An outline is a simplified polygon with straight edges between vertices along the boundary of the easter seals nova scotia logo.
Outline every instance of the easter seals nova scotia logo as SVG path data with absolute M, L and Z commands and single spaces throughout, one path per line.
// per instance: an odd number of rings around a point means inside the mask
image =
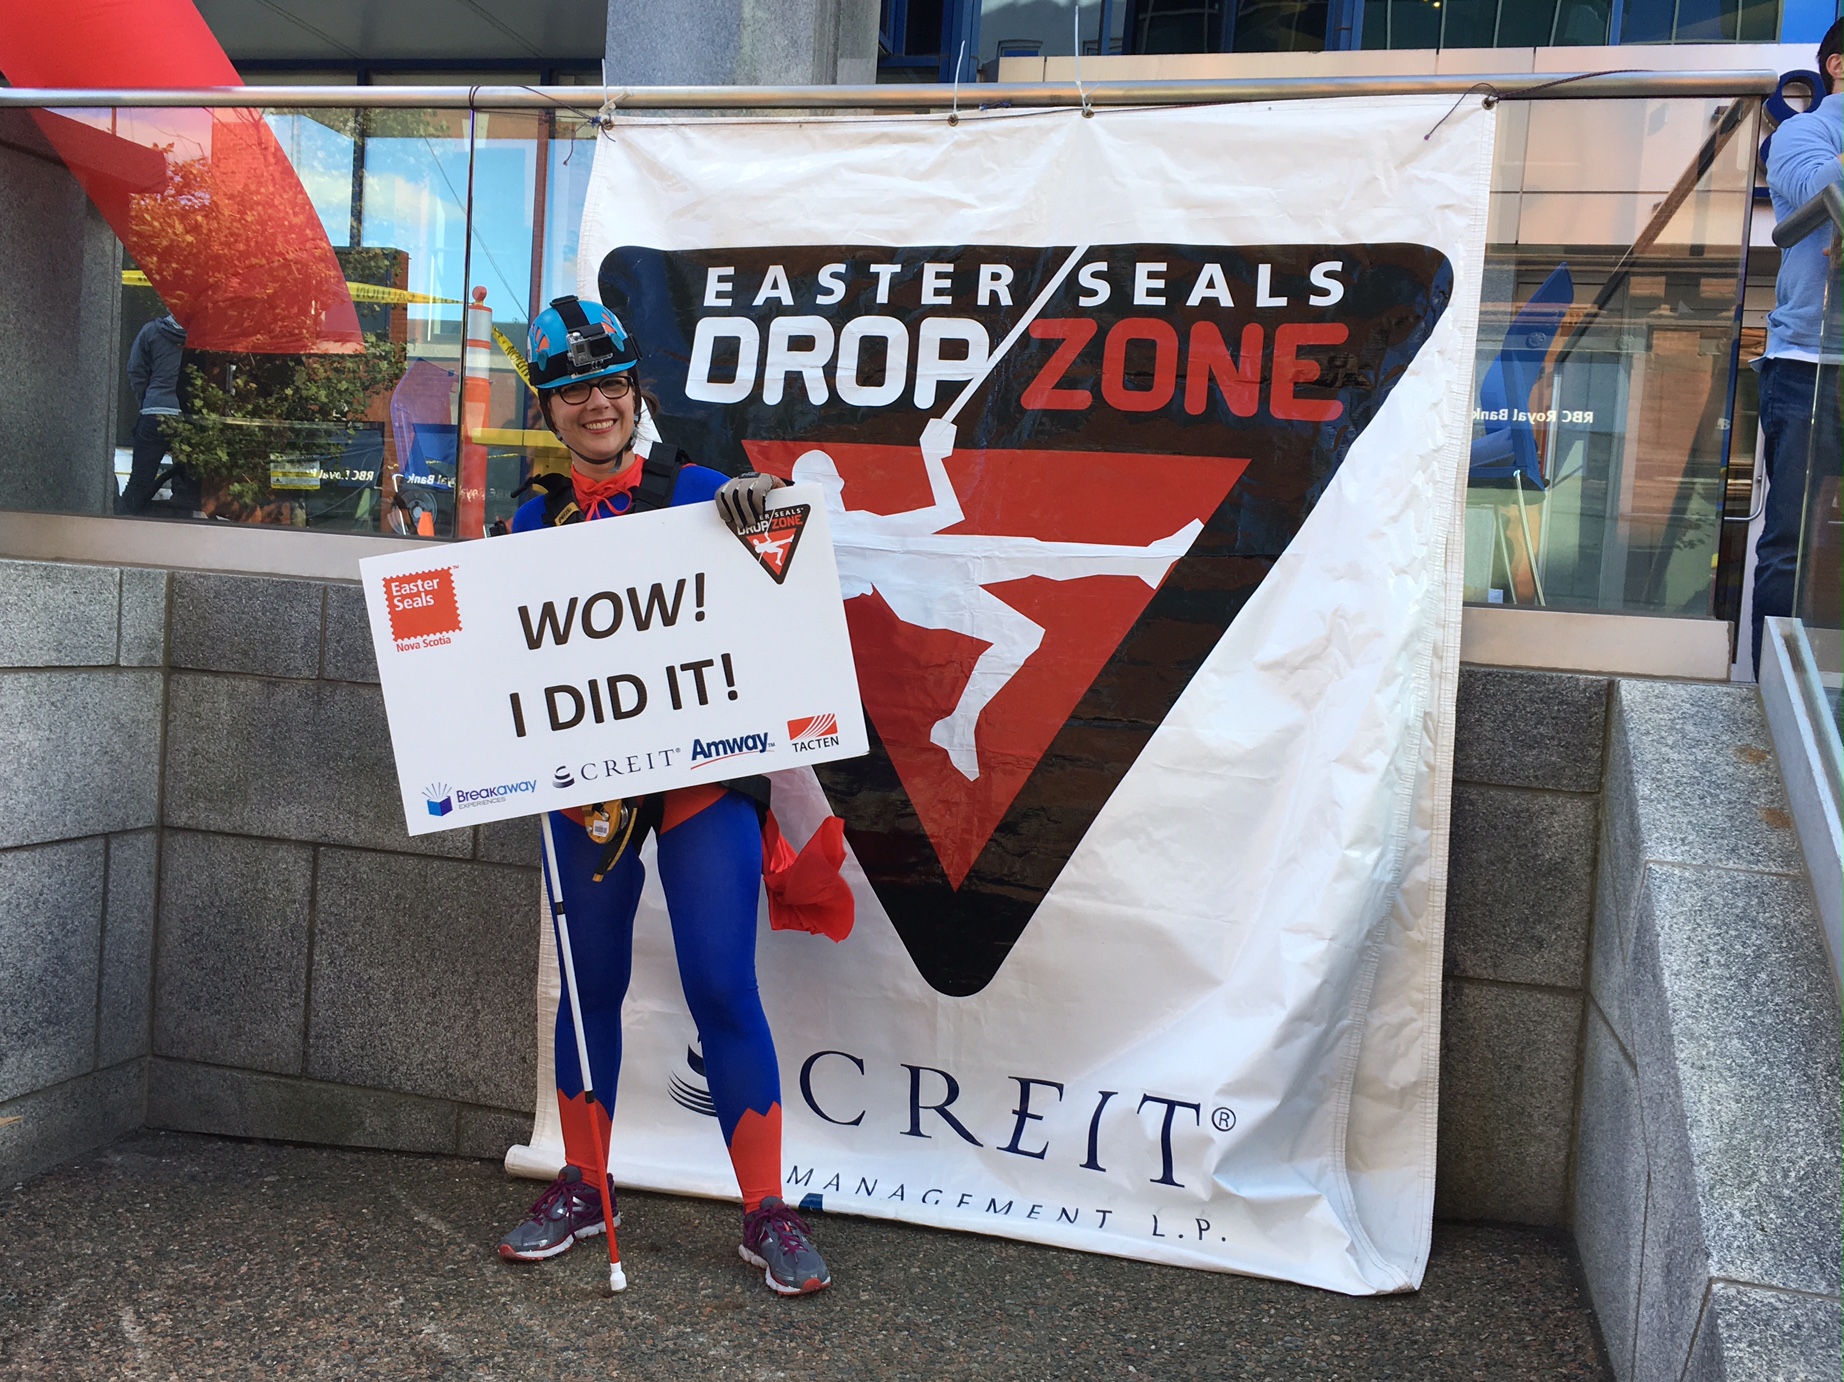
M 452 567 L 385 577 L 383 583 L 392 637 L 398 652 L 448 644 L 462 626 L 454 585 Z

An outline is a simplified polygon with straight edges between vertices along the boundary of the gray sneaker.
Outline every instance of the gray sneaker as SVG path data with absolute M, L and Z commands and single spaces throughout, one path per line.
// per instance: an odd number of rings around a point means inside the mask
M 738 1249 L 744 1260 L 765 1270 L 766 1285 L 782 1295 L 797 1295 L 823 1290 L 831 1284 L 828 1268 L 813 1244 L 809 1228 L 801 1216 L 776 1197 L 767 1197 L 758 1210 L 744 1215 L 743 1240 Z
M 604 1233 L 602 1198 L 595 1187 L 583 1183 L 579 1169 L 569 1165 L 531 1207 L 527 1218 L 499 1241 L 498 1255 L 506 1261 L 535 1262 L 566 1252 L 578 1240 Z M 614 1225 L 620 1226 L 618 1199 L 610 1202 Z

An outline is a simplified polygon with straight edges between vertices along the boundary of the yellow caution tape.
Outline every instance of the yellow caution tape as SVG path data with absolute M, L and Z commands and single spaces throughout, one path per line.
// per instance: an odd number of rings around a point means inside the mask
M 514 343 L 495 325 L 493 329 L 493 338 L 520 378 L 530 389 L 532 386 L 527 362 Z
M 565 449 L 555 435 L 548 430 L 507 428 L 474 428 L 469 431 L 466 439 L 471 442 L 486 445 L 520 447 L 534 450 L 561 451 Z
M 460 300 L 417 293 L 408 290 L 366 283 L 348 281 L 346 285 L 352 298 L 356 301 L 397 305 L 413 304 L 430 305 L 463 305 Z M 140 270 L 123 270 L 120 278 L 124 287 L 152 287 L 146 273 Z
M 412 304 L 462 305 L 460 300 L 417 293 L 407 290 L 364 283 L 348 282 L 347 286 L 353 299 L 357 301 L 397 305 Z

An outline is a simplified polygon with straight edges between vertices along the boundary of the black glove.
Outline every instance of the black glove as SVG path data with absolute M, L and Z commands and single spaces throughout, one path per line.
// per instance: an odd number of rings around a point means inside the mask
M 766 498 L 781 482 L 773 476 L 751 472 L 726 481 L 716 492 L 715 501 L 721 518 L 732 531 L 739 534 L 761 522 L 767 511 Z

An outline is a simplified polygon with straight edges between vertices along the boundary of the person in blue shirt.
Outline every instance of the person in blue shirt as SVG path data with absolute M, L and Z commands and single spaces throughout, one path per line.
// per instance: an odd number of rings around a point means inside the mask
M 1825 226 L 1784 251 L 1776 285 L 1776 304 L 1768 319 L 1768 347 L 1760 362 L 1760 413 L 1768 488 L 1758 543 L 1752 601 L 1752 647 L 1755 668 L 1759 668 L 1764 618 L 1793 613 L 1803 529 L 1816 520 L 1821 485 L 1809 485 L 1808 457 L 1823 475 L 1840 473 L 1840 414 L 1841 266 L 1831 251 L 1832 231 Z M 1844 74 L 1840 21 L 1832 25 L 1817 54 L 1827 93 L 1814 108 L 1783 123 L 1772 135 L 1766 177 L 1777 219 L 1786 219 L 1829 183 L 1837 186 L 1844 171 L 1844 98 L 1837 89 Z
M 145 512 L 157 489 L 160 463 L 169 448 L 166 428 L 181 417 L 180 382 L 186 339 L 186 330 L 171 313 L 144 325 L 135 337 L 128 354 L 127 375 L 139 411 L 132 432 L 133 447 L 130 477 L 116 503 L 117 513 L 135 515 Z M 172 478 L 174 508 L 188 515 L 199 507 L 199 485 L 184 468 L 176 465 Z
M 682 788 L 629 803 L 643 821 L 628 849 L 610 849 L 628 821 L 620 803 L 596 803 L 550 816 L 596 1099 L 586 1100 L 567 995 L 556 1017 L 555 1064 L 567 1162 L 562 1174 L 499 1245 L 500 1257 L 517 1263 L 544 1260 L 603 1230 L 602 1193 L 614 1194 L 600 1170 L 621 1054 L 621 1008 L 631 971 L 634 917 L 644 877 L 638 834 L 652 827 L 685 998 L 699 1032 L 710 1091 L 744 1202 L 741 1257 L 764 1270 L 768 1286 L 786 1296 L 824 1289 L 831 1278 L 804 1221 L 782 1200 L 779 1066 L 754 973 L 758 899 L 764 876 L 763 819 L 747 782 Z M 570 476 L 540 477 L 540 493 L 516 511 L 512 532 L 611 518 L 659 507 L 715 502 L 724 521 L 736 532 L 761 520 L 768 493 L 783 482 L 756 473 L 733 478 L 682 459 L 662 462 L 650 456 L 636 344 L 612 311 L 573 296 L 556 299 L 529 328 L 529 367 L 545 421 L 573 455 Z

